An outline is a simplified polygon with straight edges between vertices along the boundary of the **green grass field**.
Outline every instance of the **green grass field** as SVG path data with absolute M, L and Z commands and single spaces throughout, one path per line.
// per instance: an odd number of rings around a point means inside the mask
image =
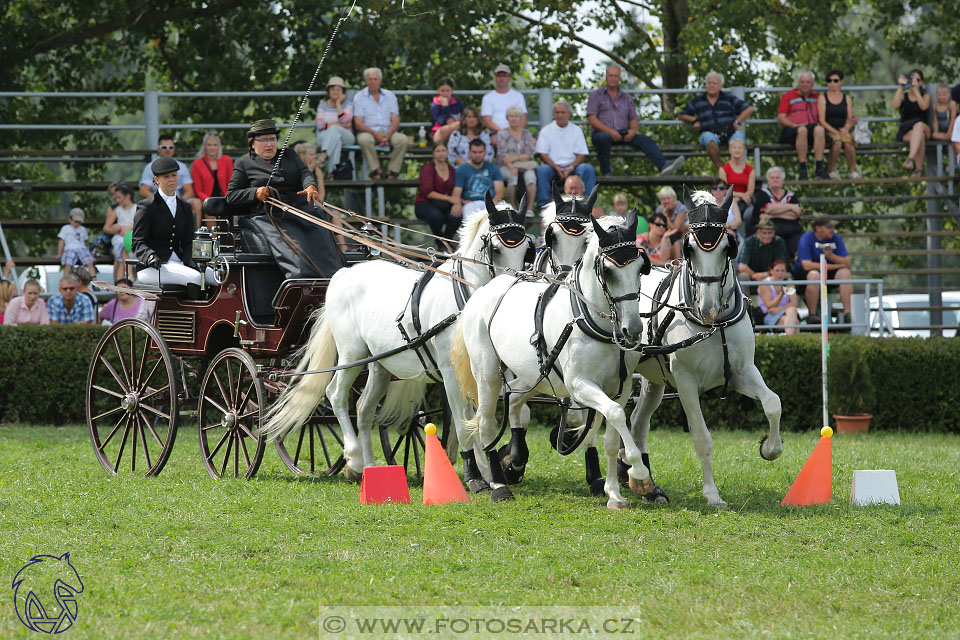
M 108 477 L 97 464 L 84 428 L 4 426 L 0 428 L 0 573 L 6 585 L 32 555 L 68 552 L 85 585 L 76 624 L 62 638 L 258 638 L 321 637 L 318 612 L 328 605 L 448 605 L 605 606 L 639 619 L 635 632 L 646 637 L 775 638 L 839 637 L 960 638 L 960 438 L 941 435 L 875 434 L 834 438 L 834 499 L 830 506 L 796 509 L 779 507 L 781 499 L 817 441 L 815 434 L 787 434 L 783 458 L 770 464 L 759 457 L 756 432 L 715 433 L 715 480 L 730 510 L 715 513 L 700 496 L 701 471 L 688 434 L 656 431 L 650 436 L 655 477 L 673 500 L 666 508 L 646 505 L 624 490 L 634 509 L 614 513 L 587 492 L 580 452 L 563 459 L 548 448 L 544 429 L 531 435 L 531 465 L 513 503 L 493 505 L 483 496 L 469 504 L 424 508 L 419 487 L 411 487 L 412 505 L 359 506 L 359 487 L 336 479 L 315 480 L 293 477 L 270 447 L 254 481 L 213 481 L 202 471 L 195 432 L 184 427 L 165 472 L 158 478 Z M 903 506 L 848 507 L 853 469 L 895 468 Z M 16 618 L 11 590 L 0 604 L 0 638 L 34 636 Z

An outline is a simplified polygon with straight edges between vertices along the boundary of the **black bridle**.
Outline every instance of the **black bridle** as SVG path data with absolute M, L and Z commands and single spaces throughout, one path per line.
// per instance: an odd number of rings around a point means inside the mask
M 639 283 L 637 291 L 619 296 L 614 296 L 611 292 L 603 275 L 602 260 L 609 260 L 619 268 L 623 268 L 635 260 L 642 258 L 645 263 L 641 268 L 641 274 L 650 273 L 650 262 L 645 252 L 640 252 L 634 241 L 625 241 L 602 247 L 594 261 L 594 271 L 610 311 L 609 317 L 613 324 L 613 331 L 610 340 L 622 350 L 627 351 L 635 350 L 640 342 L 629 344 L 623 338 L 620 328 L 621 315 L 617 306 L 623 302 L 638 301 L 640 292 Z M 622 251 L 625 249 L 632 249 L 632 251 Z M 589 318 L 589 310 L 585 311 Z M 615 256 L 618 252 L 621 256 Z
M 706 252 L 712 252 L 720 246 L 720 241 L 726 233 L 726 223 L 711 222 L 690 223 L 685 241 L 689 247 L 692 239 L 700 249 Z M 716 275 L 702 275 L 698 273 L 692 259 L 692 255 L 686 255 L 688 277 L 695 283 L 702 283 L 706 284 L 719 283 L 721 295 L 724 289 L 731 270 L 732 259 L 729 255 L 725 257 L 723 271 Z M 691 291 L 693 305 L 689 305 L 690 311 L 696 314 L 701 322 L 699 310 L 700 295 L 697 286 L 692 286 Z M 735 288 L 732 288 L 721 302 L 718 317 L 722 317 L 724 311 L 728 309 Z M 700 234 L 706 230 L 710 233 L 704 233 L 702 238 Z

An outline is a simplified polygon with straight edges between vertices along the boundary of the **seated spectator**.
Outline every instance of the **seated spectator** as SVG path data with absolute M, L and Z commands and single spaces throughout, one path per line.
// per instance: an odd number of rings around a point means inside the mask
M 629 208 L 629 204 L 626 195 L 620 191 L 619 193 L 615 194 L 613 200 L 614 209 L 611 213 L 622 217 L 626 216 Z M 638 232 L 639 230 L 640 220 L 647 221 L 643 218 L 638 218 Z
M 398 131 L 400 122 L 398 100 L 391 91 L 381 88 L 382 80 L 382 73 L 379 68 L 372 67 L 363 71 L 367 87 L 356 94 L 353 99 L 354 121 L 357 143 L 361 148 L 367 165 L 370 169 L 369 178 L 374 179 L 381 179 L 384 175 L 375 149 L 376 145 L 392 147 L 385 177 L 389 179 L 396 178 L 402 169 L 403 159 L 409 144 L 409 138 Z
M 587 195 L 585 189 L 583 181 L 576 174 L 571 174 L 564 180 L 563 187 L 563 193 L 570 196 L 579 197 Z M 590 213 L 597 218 L 604 216 L 606 214 L 601 207 L 594 207 Z
M 99 309 L 99 303 L 94 293 L 91 291 L 89 286 L 97 272 L 89 272 L 86 267 L 80 266 L 75 270 L 74 274 L 78 278 L 77 293 L 78 297 L 86 297 L 92 306 L 95 316 Z
M 663 266 L 680 257 L 681 245 L 674 240 L 674 236 L 680 236 L 675 230 L 672 235 L 667 233 L 668 223 L 666 216 L 662 213 L 655 213 L 650 217 L 648 233 L 637 235 L 637 247 L 645 250 L 653 265 Z
M 584 134 L 579 127 L 570 123 L 571 107 L 566 101 L 560 100 L 554 103 L 553 110 L 554 120 L 542 128 L 536 145 L 536 151 L 542 163 L 537 171 L 537 205 L 542 208 L 550 199 L 550 186 L 552 181 L 558 178 L 564 181 L 570 174 L 577 174 L 583 181 L 586 194 L 592 192 L 596 179 L 594 168 L 584 161 L 588 151 Z
M 508 121 L 506 115 L 506 111 L 509 106 L 515 105 L 523 111 L 523 120 L 522 125 L 525 129 L 527 125 L 527 110 L 524 96 L 518 91 L 511 88 L 511 68 L 505 64 L 500 64 L 494 69 L 495 83 L 495 90 L 485 93 L 482 99 L 480 113 L 484 127 L 495 134 L 501 129 L 508 127 Z
M 432 140 L 436 143 L 442 142 L 446 144 L 451 134 L 459 128 L 464 106 L 462 102 L 453 97 L 454 85 L 453 80 L 448 77 L 442 77 L 438 83 L 437 95 L 433 98 L 430 110 L 433 125 L 431 129 Z
M 718 72 L 709 72 L 705 79 L 705 92 L 691 99 L 678 115 L 678 119 L 691 124 L 699 134 L 700 144 L 705 147 L 709 157 L 717 169 L 721 168 L 720 147 L 727 146 L 730 140 L 740 137 L 746 144 L 746 138 L 742 131 L 742 125 L 754 111 L 753 107 L 741 99 L 730 93 L 722 91 L 724 78 Z
M 755 190 L 756 175 L 752 166 L 746 162 L 746 146 L 744 141 L 740 139 L 732 139 L 729 144 L 730 160 L 718 170 L 718 178 L 732 187 L 734 199 L 737 203 L 743 219 L 750 219 L 753 210 L 752 203 Z
M 635 106 L 632 97 L 619 89 L 621 77 L 621 68 L 616 65 L 608 65 L 605 76 L 605 86 L 590 93 L 587 105 L 587 117 L 592 129 L 591 140 L 597 152 L 601 175 L 611 175 L 611 155 L 613 145 L 628 145 L 643 152 L 654 165 L 661 175 L 672 174 L 684 164 L 684 156 L 679 156 L 668 164 L 656 142 L 651 137 L 638 133 L 639 123 Z
M 5 279 L 0 280 L 0 325 L 3 324 L 4 313 L 7 306 L 17 295 L 16 285 L 12 282 L 4 278 Z
M 14 268 L 16 267 L 16 263 L 10 258 L 4 265 L 2 274 L 2 278 L 6 279 L 10 279 Z
M 233 171 L 233 162 L 230 156 L 223 154 L 221 139 L 216 133 L 208 133 L 204 135 L 202 146 L 191 166 L 191 175 L 196 195 L 201 203 L 210 197 L 224 197 L 227 192 L 228 183 Z M 208 222 L 207 226 L 214 226 Z
M 343 79 L 338 76 L 332 76 L 327 83 L 328 98 L 318 105 L 316 121 L 316 145 L 321 151 L 318 162 L 324 168 L 329 179 L 341 164 L 342 150 L 343 146 L 356 144 L 356 139 L 353 130 L 353 105 L 345 102 L 346 88 Z
M 734 198 L 728 211 L 726 223 L 726 229 L 742 236 L 741 230 L 742 218 L 740 212 L 737 198 Z M 712 194 L 717 202 L 722 202 L 726 196 L 729 186 L 723 179 L 716 178 L 711 187 Z
M 297 143 L 296 152 L 307 168 L 314 176 L 317 182 L 318 197 L 320 201 L 324 201 L 326 196 L 323 170 L 322 165 L 318 160 L 317 151 L 317 147 L 314 143 L 305 141 Z
M 195 195 L 193 180 L 190 170 L 181 161 L 176 161 L 178 166 L 178 185 L 177 196 L 189 204 L 195 217 L 195 223 L 198 227 L 201 223 L 202 203 Z M 148 198 L 156 193 L 156 186 L 153 181 L 154 175 L 151 168 L 152 163 L 147 163 L 142 172 L 139 185 L 139 194 L 141 198 Z M 175 151 L 175 144 L 173 135 L 161 134 L 158 139 L 158 158 L 173 158 Z
M 795 287 L 776 284 L 758 286 L 759 299 L 759 305 L 764 314 L 763 325 L 798 325 L 798 301 Z M 767 281 L 782 281 L 787 280 L 788 271 L 784 259 L 776 258 L 768 270 L 769 274 L 763 279 Z M 785 335 L 795 335 L 799 333 L 799 327 L 788 327 L 784 329 Z
M 818 101 L 819 95 L 812 91 L 814 84 L 814 73 L 804 70 L 797 75 L 797 86 L 784 94 L 780 100 L 778 111 L 778 121 L 781 126 L 780 143 L 795 146 L 799 164 L 799 180 L 808 179 L 807 163 L 807 154 L 811 144 L 814 149 L 816 179 L 827 179 L 828 175 L 824 169 L 825 129 L 819 123 Z
M 106 325 L 111 325 L 128 318 L 138 318 L 145 319 L 145 301 L 138 297 L 119 290 L 116 298 L 106 303 L 98 315 L 98 323 Z M 133 288 L 132 280 L 126 278 L 122 278 L 114 283 L 122 287 Z
M 841 236 L 833 231 L 837 222 L 825 216 L 819 216 L 813 220 L 812 231 L 807 232 L 801 237 L 798 249 L 797 264 L 795 271 L 796 279 L 810 280 L 820 282 L 820 255 L 826 255 L 827 280 L 846 280 L 851 278 L 851 260 Z M 805 288 L 805 298 L 810 314 L 807 323 L 819 323 L 820 319 L 819 302 L 820 284 L 808 284 Z M 840 324 L 845 323 L 850 317 L 853 284 L 840 284 L 839 289 L 843 307 L 843 315 L 839 320 Z M 827 287 L 834 288 L 835 284 Z
M 666 186 L 660 189 L 657 194 L 661 204 L 655 209 L 655 213 L 661 213 L 666 217 L 668 224 L 668 231 L 678 231 L 681 236 L 686 231 L 687 223 L 687 209 L 683 203 L 678 202 L 677 195 L 675 191 L 672 187 Z M 674 241 L 680 238 L 678 236 Z
M 453 196 L 456 174 L 454 167 L 447 161 L 447 146 L 440 141 L 434 145 L 431 161 L 424 164 L 420 172 L 418 193 L 414 205 L 414 211 L 417 218 L 424 220 L 429 224 L 433 235 L 449 239 L 454 239 L 461 222 L 461 216 L 452 214 L 453 205 L 460 203 Z M 449 250 L 438 238 L 435 242 L 440 250 Z
M 467 220 L 474 212 L 485 210 L 484 197 L 489 192 L 494 201 L 498 202 L 503 199 L 504 187 L 500 170 L 490 162 L 485 160 L 486 152 L 485 146 L 482 140 L 476 138 L 470 142 L 470 152 L 469 161 L 456 167 L 455 184 L 453 191 L 454 204 L 451 210 L 451 215 Z
M 69 274 L 75 264 L 82 264 L 87 266 L 95 272 L 94 259 L 87 245 L 89 238 L 87 231 L 82 225 L 85 219 L 84 209 L 74 208 L 69 211 L 68 223 L 61 228 L 58 234 L 58 241 L 57 258 L 62 266 L 64 273 Z
M 950 140 L 952 135 L 953 130 L 957 115 L 957 103 L 950 98 L 950 89 L 947 84 L 941 83 L 936 86 L 936 101 L 933 107 L 934 112 L 933 125 L 933 130 L 930 137 L 934 140 Z
M 783 187 L 785 172 L 780 166 L 774 166 L 767 170 L 765 186 L 757 193 L 754 205 L 754 215 L 752 220 L 746 224 L 746 235 L 754 234 L 760 220 L 768 219 L 772 221 L 777 235 L 785 241 L 788 253 L 791 258 L 795 257 L 800 238 L 804 232 L 803 228 L 799 221 L 802 215 L 802 208 L 799 197 L 792 191 L 787 190 Z
M 77 295 L 79 287 L 79 279 L 73 273 L 66 273 L 61 277 L 59 285 L 59 294 L 51 296 L 48 301 L 46 310 L 51 324 L 92 324 L 96 317 L 93 306 L 88 298 L 83 295 Z
M 753 280 L 758 281 L 764 279 L 775 260 L 783 260 L 789 273 L 791 271 L 792 261 L 788 253 L 786 244 L 782 238 L 776 235 L 773 222 L 767 218 L 763 218 L 757 225 L 756 233 L 747 237 L 744 242 L 738 258 L 738 273 L 741 280 Z
M 27 324 L 49 325 L 50 321 L 45 302 L 40 298 L 41 288 L 37 281 L 31 278 L 24 283 L 23 295 L 13 298 L 6 306 L 3 316 L 3 326 L 15 326 Z
M 913 177 L 922 177 L 926 143 L 931 134 L 928 119 L 931 96 L 923 91 L 923 73 L 918 69 L 912 69 L 908 76 L 900 75 L 898 79 L 898 85 L 892 100 L 892 106 L 900 111 L 900 125 L 895 139 L 909 144 L 909 157 L 903 164 L 903 168 L 913 170 Z
M 856 144 L 852 134 L 854 128 L 859 119 L 853 112 L 852 98 L 841 91 L 844 76 L 841 70 L 830 70 L 826 75 L 827 91 L 819 95 L 817 105 L 819 122 L 827 134 L 830 151 L 827 171 L 829 179 L 839 179 L 839 174 L 836 170 L 838 158 L 842 147 L 848 165 L 850 178 L 855 180 L 861 177 L 856 168 L 855 152 Z
M 485 162 L 492 162 L 494 155 L 494 150 L 489 132 L 484 128 L 476 107 L 469 106 L 464 108 L 458 128 L 451 133 L 448 144 L 448 157 L 450 162 L 456 166 L 469 161 L 471 142 L 475 139 L 481 140 L 485 146 Z
M 523 125 L 524 113 L 518 106 L 512 105 L 506 109 L 509 126 L 498 131 L 495 138 L 498 162 L 503 178 L 508 190 L 508 199 L 513 207 L 518 206 L 517 192 L 521 174 L 526 190 L 528 203 L 531 208 L 536 201 L 537 165 L 535 158 L 535 149 L 536 141 Z M 527 211 L 529 217 L 533 215 L 532 209 Z
M 126 247 L 126 235 L 132 233 L 133 223 L 136 207 L 133 201 L 133 190 L 126 182 L 116 182 L 111 184 L 108 190 L 112 195 L 115 206 L 109 209 L 103 228 L 104 233 L 110 234 L 111 247 L 114 263 L 113 278 L 115 282 L 125 274 L 126 268 L 124 260 L 129 257 Z

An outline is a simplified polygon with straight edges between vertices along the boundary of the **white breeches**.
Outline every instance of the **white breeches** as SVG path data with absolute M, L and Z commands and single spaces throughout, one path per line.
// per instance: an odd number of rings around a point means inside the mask
M 147 268 L 138 272 L 137 281 L 146 284 L 161 284 L 180 285 L 195 284 L 199 286 L 201 282 L 201 276 L 200 272 L 181 263 L 171 263 L 161 264 L 159 279 L 157 269 L 153 268 Z M 219 285 L 214 271 L 208 266 L 205 271 L 206 285 Z

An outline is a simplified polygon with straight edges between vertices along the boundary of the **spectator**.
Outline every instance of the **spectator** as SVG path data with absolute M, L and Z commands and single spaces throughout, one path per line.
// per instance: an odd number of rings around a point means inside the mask
M 414 205 L 414 211 L 417 218 L 424 220 L 429 224 L 433 235 L 453 240 L 461 221 L 460 215 L 454 215 L 451 210 L 459 201 L 453 195 L 456 171 L 447 159 L 447 148 L 444 143 L 439 142 L 434 145 L 431 161 L 424 164 L 420 172 L 418 193 Z M 448 249 L 441 240 L 435 239 L 437 247 L 442 250 Z
M 93 279 L 93 277 L 97 272 L 90 273 L 86 267 L 80 266 L 74 272 L 78 280 L 77 289 L 77 293 L 78 297 L 86 297 L 91 304 L 95 315 L 97 314 L 99 307 L 99 303 L 94 293 L 90 290 L 89 286 Z
M 537 165 L 535 158 L 535 149 L 536 141 L 530 133 L 523 125 L 524 115 L 522 109 L 514 104 L 507 108 L 508 127 L 497 132 L 495 140 L 498 160 L 502 176 L 508 189 L 508 199 L 513 207 L 518 206 L 518 199 L 516 194 L 521 173 L 526 190 L 528 203 L 531 208 L 536 201 Z M 527 211 L 528 218 L 533 216 L 532 210 Z
M 837 222 L 825 216 L 818 216 L 812 222 L 812 231 L 806 232 L 800 239 L 795 273 L 797 278 L 820 282 L 820 264 L 819 259 L 821 254 L 826 255 L 827 280 L 846 280 L 851 278 L 851 260 L 841 236 L 833 231 Z M 808 284 L 805 289 L 805 298 L 810 314 L 807 323 L 819 323 L 819 306 L 820 284 Z M 840 284 L 839 289 L 843 307 L 843 314 L 838 321 L 842 325 L 850 316 L 853 284 Z
M 754 205 L 754 215 L 746 230 L 747 235 L 754 233 L 760 220 L 768 219 L 772 221 L 777 235 L 785 241 L 788 254 L 791 259 L 795 256 L 800 239 L 804 231 L 799 221 L 802 214 L 802 209 L 799 198 L 794 192 L 787 190 L 783 187 L 785 176 L 784 170 L 777 165 L 767 170 L 765 185 L 757 194 Z
M 942 140 L 946 141 L 951 139 L 957 114 L 957 103 L 950 98 L 950 88 L 947 84 L 941 83 L 936 86 L 936 102 L 933 107 L 934 111 L 933 128 L 931 135 L 932 140 Z
M 39 298 L 41 287 L 37 281 L 31 278 L 24 283 L 23 295 L 13 298 L 6 306 L 3 316 L 3 326 L 15 326 L 27 324 L 50 325 L 50 319 L 45 302 Z
M 59 284 L 59 294 L 51 296 L 48 301 L 46 310 L 51 324 L 92 324 L 96 317 L 94 309 L 89 299 L 83 295 L 78 296 L 79 280 L 75 274 L 65 273 L 61 278 Z
M 758 291 L 760 300 L 759 305 L 764 314 L 763 325 L 798 325 L 798 301 L 795 287 L 791 286 L 769 284 L 758 287 Z M 785 261 L 780 258 L 775 258 L 769 269 L 769 274 L 763 279 L 767 281 L 783 281 L 787 279 L 788 270 Z M 786 335 L 795 335 L 799 333 L 799 328 L 794 326 L 783 329 Z
M 87 265 L 91 270 L 95 270 L 93 255 L 87 246 L 89 238 L 87 230 L 82 226 L 86 216 L 82 208 L 74 208 L 69 211 L 68 224 L 62 226 L 58 234 L 58 241 L 57 258 L 62 266 L 64 273 L 70 273 L 74 265 L 79 264 Z
M 789 273 L 792 261 L 789 255 L 785 241 L 776 234 L 774 225 L 771 219 L 764 218 L 759 221 L 755 234 L 747 237 L 744 242 L 738 260 L 738 272 L 740 279 L 757 281 L 764 280 L 776 259 L 784 262 Z
M 317 147 L 314 143 L 305 141 L 297 144 L 297 153 L 301 160 L 307 168 L 314 176 L 317 183 L 318 197 L 320 201 L 324 201 L 326 196 L 322 164 L 318 162 Z M 338 225 L 342 227 L 342 219 Z
M 586 195 L 585 187 L 583 182 L 579 176 L 571 174 L 564 180 L 563 187 L 563 193 L 570 196 L 579 197 Z M 591 212 L 594 217 L 599 218 L 606 214 L 601 207 L 594 207 Z
M 746 102 L 730 93 L 722 91 L 724 78 L 718 72 L 709 72 L 705 79 L 705 92 L 690 100 L 678 116 L 679 119 L 692 125 L 699 134 L 700 144 L 705 147 L 709 157 L 717 169 L 721 168 L 720 147 L 728 145 L 729 141 L 735 138 L 741 138 L 746 144 L 746 139 L 742 129 L 743 122 L 747 120 L 755 109 Z
M 542 208 L 550 199 L 550 186 L 552 181 L 557 178 L 564 180 L 572 173 L 580 176 L 583 181 L 586 193 L 592 192 L 596 180 L 594 168 L 584 161 L 588 151 L 584 134 L 578 126 L 570 124 L 571 108 L 567 101 L 560 100 L 554 103 L 553 110 L 554 121 L 541 128 L 535 149 L 542 163 L 537 170 L 537 204 Z
M 683 203 L 678 202 L 677 195 L 675 191 L 672 187 L 666 186 L 660 189 L 657 194 L 661 204 L 656 208 L 655 213 L 661 213 L 666 217 L 668 224 L 668 232 L 676 231 L 681 234 L 686 231 L 686 227 L 687 209 Z
M 614 210 L 610 213 L 624 217 L 627 215 L 629 204 L 626 195 L 620 191 L 619 193 L 615 194 L 613 200 Z M 646 220 L 642 218 L 638 218 L 638 231 L 639 229 L 640 220 Z
M 780 143 L 795 146 L 799 164 L 799 180 L 805 180 L 809 177 L 806 163 L 809 146 L 813 144 L 815 160 L 815 179 L 827 179 L 828 176 L 824 169 L 825 132 L 824 127 L 819 124 L 818 105 L 819 94 L 812 91 L 814 83 L 814 74 L 810 71 L 804 70 L 797 75 L 797 86 L 784 94 L 780 100 L 778 111 L 778 121 L 781 126 Z
M 909 157 L 903 164 L 904 169 L 913 169 L 913 177 L 920 177 L 922 173 L 926 142 L 930 137 L 930 128 L 927 123 L 931 98 L 929 94 L 923 92 L 923 73 L 918 69 L 912 69 L 908 76 L 900 75 L 898 79 L 898 85 L 892 100 L 892 106 L 900 111 L 900 125 L 896 137 L 898 141 L 906 142 L 909 146 Z
M 955 120 L 952 132 L 951 141 L 953 145 L 955 156 L 957 159 L 957 165 L 960 169 L 960 118 Z
M 216 133 L 208 133 L 204 135 L 202 146 L 191 166 L 191 175 L 196 195 L 201 203 L 210 197 L 224 197 L 227 191 L 228 183 L 233 171 L 233 162 L 230 156 L 223 154 L 221 139 Z M 208 222 L 208 226 L 214 226 Z
M 738 199 L 734 198 L 728 211 L 726 223 L 727 230 L 742 235 L 740 233 L 742 222 L 742 217 L 739 210 Z M 717 177 L 714 181 L 711 187 L 712 194 L 717 202 L 723 202 L 723 201 L 730 186 L 723 180 Z
M 672 174 L 684 164 L 684 156 L 679 156 L 668 164 L 656 142 L 651 137 L 638 133 L 639 122 L 634 102 L 630 95 L 620 90 L 621 68 L 616 65 L 608 65 L 605 76 L 605 86 L 590 93 L 587 105 L 587 117 L 592 129 L 591 140 L 597 152 L 601 175 L 611 175 L 611 154 L 613 145 L 628 145 L 640 150 L 650 159 L 661 175 Z
M 454 201 L 451 213 L 454 217 L 460 217 L 465 220 L 473 213 L 484 209 L 484 199 L 486 194 L 490 193 L 496 203 L 503 199 L 504 185 L 500 170 L 490 162 L 484 160 L 486 152 L 484 143 L 476 137 L 470 144 L 470 154 L 469 161 L 456 168 L 455 184 L 452 194 Z
M 485 94 L 482 99 L 480 112 L 483 124 L 486 128 L 495 133 L 501 129 L 508 127 L 508 121 L 506 115 L 507 108 L 512 105 L 518 106 L 523 112 L 522 128 L 527 128 L 527 110 L 525 100 L 522 94 L 510 87 L 511 75 L 510 67 L 505 64 L 500 64 L 494 69 L 495 83 L 495 90 Z
M 819 123 L 829 137 L 830 147 L 830 155 L 828 165 L 828 177 L 835 180 L 840 178 L 836 168 L 841 146 L 848 164 L 850 178 L 854 180 L 862 178 L 856 169 L 855 151 L 856 145 L 852 132 L 859 118 L 853 113 L 852 98 L 841 91 L 844 75 L 841 70 L 831 70 L 826 73 L 827 91 L 819 95 L 817 106 Z
M 753 211 L 752 206 L 756 177 L 753 167 L 746 162 L 746 149 L 745 142 L 741 139 L 732 139 L 729 143 L 730 160 L 718 170 L 718 178 L 733 187 L 734 201 L 738 202 L 738 209 L 742 211 L 742 217 L 749 220 Z
M 195 195 L 192 176 L 190 170 L 181 162 L 176 160 L 178 167 L 178 185 L 177 196 L 184 200 L 191 208 L 195 217 L 196 226 L 200 226 L 201 221 L 202 203 Z M 148 163 L 144 168 L 139 182 L 139 195 L 143 198 L 148 198 L 156 194 L 156 187 L 153 180 L 154 176 L 151 169 L 152 163 Z M 173 158 L 175 151 L 175 143 L 172 135 L 161 134 L 158 139 L 158 158 Z
M 430 110 L 433 124 L 431 131 L 433 141 L 437 143 L 441 142 L 446 144 L 451 134 L 459 128 L 464 106 L 462 102 L 453 97 L 454 85 L 453 80 L 448 77 L 442 77 L 438 83 L 437 95 L 433 98 Z
M 6 279 L 10 279 L 16 264 L 12 259 L 8 259 L 3 268 L 2 278 Z
M 126 267 L 124 260 L 128 257 L 126 235 L 132 232 L 134 218 L 136 207 L 133 201 L 133 190 L 126 182 L 116 182 L 111 184 L 108 190 L 111 193 L 116 206 L 108 210 L 103 231 L 111 236 L 111 250 L 114 261 L 113 278 L 115 282 L 125 275 Z
M 475 139 L 480 139 L 485 144 L 485 162 L 492 162 L 494 155 L 494 150 L 489 132 L 485 130 L 476 107 L 468 106 L 463 110 L 462 119 L 457 130 L 453 131 L 449 137 L 448 150 L 449 161 L 457 166 L 469 161 L 471 142 Z
M 114 324 L 124 319 L 131 318 L 140 317 L 145 301 L 138 297 L 132 295 L 123 291 L 119 291 L 116 298 L 106 303 L 98 315 L 98 321 L 102 324 L 109 325 Z M 133 284 L 131 280 L 126 278 L 121 278 L 115 282 L 116 285 L 124 287 L 132 288 Z
M 357 142 L 361 148 L 367 165 L 371 170 L 368 177 L 379 180 L 383 175 L 374 145 L 391 146 L 391 156 L 387 165 L 386 178 L 391 179 L 398 176 L 402 168 L 403 158 L 409 144 L 408 137 L 398 131 L 400 122 L 398 100 L 391 91 L 381 88 L 382 74 L 380 68 L 372 67 L 364 70 L 364 77 L 367 87 L 355 95 L 353 101 L 354 115 L 353 119 Z
M 2 326 L 5 310 L 8 305 L 17 295 L 17 290 L 14 283 L 3 278 L 0 282 L 0 324 Z
M 346 87 L 342 78 L 338 76 L 333 76 L 328 80 L 327 87 L 328 98 L 318 105 L 316 124 L 316 145 L 321 151 L 318 162 L 322 168 L 326 164 L 327 177 L 331 178 L 341 164 L 342 150 L 343 146 L 356 144 L 356 139 L 353 132 L 353 105 L 345 102 Z
M 664 213 L 655 213 L 650 217 L 648 233 L 637 236 L 637 247 L 645 250 L 653 265 L 663 266 L 667 264 L 674 258 L 679 258 L 680 252 L 680 245 L 674 242 L 671 236 L 666 233 L 668 226 L 668 221 Z

